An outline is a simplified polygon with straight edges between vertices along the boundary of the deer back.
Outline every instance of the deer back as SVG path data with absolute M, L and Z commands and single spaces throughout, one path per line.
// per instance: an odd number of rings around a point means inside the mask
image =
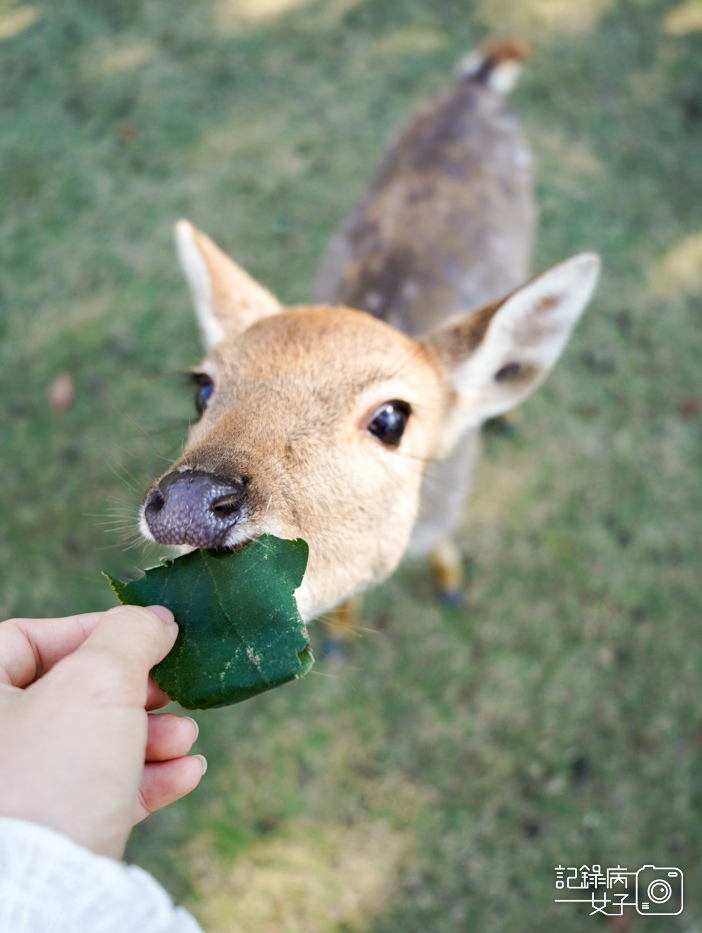
M 532 187 L 531 155 L 517 119 L 501 93 L 475 75 L 459 82 L 454 88 L 433 99 L 412 118 L 389 149 L 365 196 L 333 237 L 317 273 L 314 300 L 363 309 L 409 335 L 420 335 L 456 314 L 477 308 L 511 291 L 528 277 L 536 216 Z

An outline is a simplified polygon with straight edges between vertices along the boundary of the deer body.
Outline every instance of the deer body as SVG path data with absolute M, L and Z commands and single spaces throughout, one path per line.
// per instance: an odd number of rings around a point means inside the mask
M 464 73 L 454 88 L 429 101 L 403 129 L 387 153 L 367 193 L 333 237 L 320 266 L 315 285 L 315 300 L 363 309 L 409 335 L 422 335 L 455 315 L 479 308 L 513 290 L 529 277 L 536 217 L 531 170 L 532 157 L 514 113 L 507 107 L 499 81 L 506 68 L 517 69 L 526 50 L 517 42 L 493 43 L 460 70 Z M 408 550 L 418 556 L 433 552 L 440 590 L 451 600 L 460 585 L 460 556 L 450 542 L 469 492 L 472 470 L 481 448 L 478 428 L 469 430 L 447 458 L 428 465 L 420 497 L 420 512 Z
M 526 280 L 529 275 L 536 215 L 532 186 L 531 154 L 515 116 L 493 84 L 502 63 L 496 61 L 493 72 L 478 79 L 472 70 L 451 89 L 428 102 L 407 124 L 387 152 L 368 191 L 332 239 L 317 274 L 314 297 L 317 302 L 362 309 L 412 336 L 422 335 L 454 315 L 473 310 L 504 296 Z
M 310 619 L 389 576 L 409 547 L 452 557 L 447 541 L 460 514 L 481 422 L 513 407 L 541 383 L 559 357 L 595 286 L 599 267 L 598 257 L 586 254 L 561 263 L 514 292 L 528 271 L 534 223 L 528 153 L 515 121 L 488 79 L 503 60 L 495 53 L 473 75 L 415 119 L 388 154 L 369 193 L 332 242 L 316 283 L 319 305 L 286 309 L 186 220 L 177 224 L 176 240 L 208 355 L 196 378 L 202 419 L 192 426 L 184 454 L 146 493 L 139 525 L 146 536 L 167 544 L 235 548 L 266 533 L 308 541 L 309 566 L 297 596 L 301 614 Z

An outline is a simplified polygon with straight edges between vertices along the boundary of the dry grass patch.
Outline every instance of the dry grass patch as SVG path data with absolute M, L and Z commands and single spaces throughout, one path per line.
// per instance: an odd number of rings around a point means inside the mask
M 369 930 L 374 918 L 393 898 L 397 872 L 411 842 L 408 834 L 395 831 L 385 821 L 369 821 L 350 827 L 300 820 L 285 826 L 285 834 L 259 841 L 231 864 L 214 854 L 211 837 L 204 834 L 188 845 L 186 857 L 189 861 L 197 898 L 193 908 L 205 929 L 212 933 L 331 933 L 341 926 L 350 931 Z

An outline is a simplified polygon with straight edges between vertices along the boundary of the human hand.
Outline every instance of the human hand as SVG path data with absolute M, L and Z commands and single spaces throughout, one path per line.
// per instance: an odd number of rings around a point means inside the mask
M 121 858 L 133 823 L 195 789 L 207 765 L 203 756 L 185 757 L 198 735 L 194 720 L 168 713 L 150 717 L 146 712 L 164 706 L 169 698 L 149 678 L 149 670 L 171 650 L 178 631 L 171 612 L 162 607 L 121 606 L 102 613 L 92 613 L 57 619 L 16 619 L 0 623 L 0 815 L 41 823 L 99 854 Z

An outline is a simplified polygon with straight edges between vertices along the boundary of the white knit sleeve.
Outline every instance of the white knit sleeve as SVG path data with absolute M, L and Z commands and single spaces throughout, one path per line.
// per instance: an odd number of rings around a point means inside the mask
M 38 824 L 0 817 L 0 933 L 203 933 L 195 919 L 182 908 L 175 908 L 165 890 L 146 871 L 95 854 L 57 833 Z

